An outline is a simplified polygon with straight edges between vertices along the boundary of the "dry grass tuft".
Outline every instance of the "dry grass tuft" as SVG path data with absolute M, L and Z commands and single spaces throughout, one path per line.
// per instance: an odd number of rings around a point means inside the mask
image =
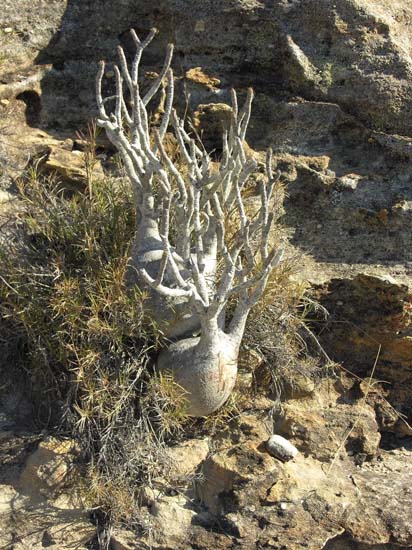
M 296 279 L 299 268 L 300 256 L 297 254 L 290 256 L 273 271 L 262 300 L 252 311 L 247 324 L 242 344 L 245 350 L 253 350 L 261 359 L 261 363 L 254 372 L 255 392 L 269 392 L 280 402 L 286 393 L 293 393 L 294 380 L 303 376 L 313 380 L 323 375 L 323 370 L 319 368 L 320 364 L 316 354 L 311 353 L 308 343 L 308 328 L 306 322 L 306 317 L 312 305 L 308 301 L 306 295 L 308 288 L 306 284 Z
M 21 357 L 20 366 L 32 385 L 33 401 L 37 403 L 38 423 L 67 433 L 78 440 L 86 465 L 86 500 L 94 508 L 98 507 L 115 521 L 131 522 L 132 512 L 137 506 L 140 486 L 148 485 L 161 468 L 165 442 L 176 435 L 186 420 L 181 392 L 171 379 L 153 377 L 152 360 L 162 342 L 162 333 L 145 311 L 145 293 L 136 288 L 126 289 L 124 283 L 129 240 L 133 235 L 135 224 L 131 190 L 117 180 L 92 181 L 86 194 L 67 195 L 57 181 L 42 179 L 33 168 L 18 187 L 24 212 L 16 235 L 0 246 L 0 314 L 2 325 L 1 352 L 7 346 L 8 357 L 15 362 L 19 348 Z

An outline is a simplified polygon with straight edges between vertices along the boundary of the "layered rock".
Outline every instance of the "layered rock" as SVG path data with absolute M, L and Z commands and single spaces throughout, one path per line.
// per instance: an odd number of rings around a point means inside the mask
M 119 531 L 113 535 L 113 547 L 117 550 L 131 550 L 151 548 L 168 549 L 187 549 L 272 548 L 341 550 L 346 547 L 355 550 L 388 550 L 394 547 L 404 549 L 412 545 L 412 519 L 408 501 L 412 496 L 407 480 L 412 472 L 409 462 L 410 448 L 382 451 L 377 449 L 377 424 L 372 421 L 367 425 L 361 415 L 361 402 L 353 410 L 353 418 L 343 415 L 339 406 L 331 410 L 330 404 L 337 401 L 349 401 L 348 388 L 338 390 L 325 383 L 320 393 L 324 402 L 318 402 L 319 415 L 327 411 L 332 421 L 323 430 L 314 427 L 311 418 L 299 415 L 302 405 L 301 400 L 288 400 L 286 414 L 295 415 L 301 425 L 300 437 L 291 428 L 284 430 L 303 451 L 287 464 L 270 456 L 266 449 L 267 434 L 265 413 L 244 413 L 232 422 L 214 443 L 214 451 L 200 464 L 202 476 L 197 481 L 197 500 L 175 496 L 160 496 L 138 515 L 150 535 L 134 536 L 131 532 Z M 362 453 L 362 449 L 353 445 L 361 429 L 361 438 L 374 442 L 369 448 L 368 460 L 357 460 Z M 317 438 L 306 437 L 305 444 L 301 437 L 305 430 L 312 433 L 316 428 L 320 431 Z M 345 440 L 345 436 L 356 422 L 360 428 Z M 327 463 L 323 447 L 331 449 Z M 365 412 L 373 419 L 373 411 L 367 406 Z M 165 532 L 165 525 L 169 523 L 169 536 Z
M 412 16 L 412 9 L 406 0 L 388 3 L 383 1 L 343 0 L 332 4 L 326 0 L 295 1 L 225 0 L 218 7 L 211 1 L 167 0 L 155 3 L 146 1 L 124 0 L 113 7 L 111 2 L 74 1 L 55 0 L 38 6 L 29 1 L 20 2 L 18 10 L 12 1 L 5 2 L 0 21 L 0 28 L 13 29 L 4 39 L 6 52 L 17 59 L 32 60 L 37 50 L 36 64 L 54 64 L 50 73 L 42 79 L 42 98 L 45 111 L 44 120 L 59 122 L 78 121 L 89 114 L 93 92 L 88 87 L 95 71 L 95 62 L 101 58 L 111 58 L 119 38 L 127 44 L 126 30 L 132 27 L 144 34 L 152 25 L 162 29 L 162 37 L 152 50 L 152 62 L 158 61 L 165 42 L 173 41 L 177 48 L 177 66 L 183 73 L 199 66 L 220 81 L 223 89 L 229 84 L 250 84 L 265 91 L 297 93 L 309 99 L 336 103 L 374 130 L 405 135 L 411 134 L 411 124 L 406 114 L 411 108 L 411 48 L 408 37 L 408 29 Z M 209 99 L 216 97 L 216 91 L 208 86 Z

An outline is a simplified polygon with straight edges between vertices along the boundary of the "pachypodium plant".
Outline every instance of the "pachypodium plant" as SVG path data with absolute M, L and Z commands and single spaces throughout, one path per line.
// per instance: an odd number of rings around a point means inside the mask
M 205 416 L 215 411 L 227 400 L 235 384 L 239 350 L 249 312 L 262 296 L 271 272 L 282 259 L 282 249 L 270 249 L 269 242 L 275 215 L 270 211 L 278 175 L 272 172 L 272 155 L 270 150 L 266 158 L 266 180 L 259 185 L 260 208 L 249 218 L 242 193 L 257 166 L 255 160 L 247 156 L 244 142 L 250 116 L 253 93 L 250 89 L 243 107 L 239 109 L 235 91 L 231 92 L 232 114 L 230 127 L 223 131 L 221 159 L 217 167 L 197 137 L 192 137 L 173 108 L 174 83 L 171 65 L 173 47 L 169 44 L 163 69 L 145 94 L 141 94 L 139 80 L 139 66 L 143 50 L 149 45 L 157 32 L 153 29 L 144 41 L 140 41 L 135 32 L 130 31 L 137 50 L 130 68 L 122 47 L 117 48 L 121 67 L 115 66 L 116 91 L 114 96 L 103 99 L 101 86 L 106 66 L 101 62 L 97 77 L 98 125 L 105 129 L 110 140 L 119 152 L 133 188 L 136 208 L 136 232 L 131 246 L 130 271 L 135 275 L 134 282 L 150 290 L 152 315 L 169 326 L 167 334 L 175 340 L 159 354 L 157 366 L 160 371 L 171 371 L 176 381 L 187 391 L 188 413 L 194 416 Z M 161 89 L 165 89 L 164 113 L 158 126 L 151 128 L 149 122 L 148 103 Z M 180 169 L 172 161 L 165 145 L 165 136 L 170 127 L 174 135 L 185 167 Z M 233 305 L 228 319 L 227 308 L 229 300 Z M 179 230 L 171 231 L 171 219 Z

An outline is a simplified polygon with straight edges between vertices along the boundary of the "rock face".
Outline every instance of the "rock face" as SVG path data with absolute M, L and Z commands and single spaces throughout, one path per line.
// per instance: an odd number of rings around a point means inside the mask
M 400 283 L 390 277 L 383 277 L 360 274 L 352 279 L 333 279 L 325 284 L 317 287 L 316 295 L 321 303 L 332 313 L 322 330 L 321 341 L 327 351 L 336 360 L 342 362 L 350 370 L 361 376 L 370 376 L 375 362 L 374 379 L 386 381 L 381 387 L 372 384 L 370 400 L 374 400 L 381 411 L 379 415 L 384 429 L 406 435 L 412 435 L 412 430 L 409 425 L 412 424 L 412 338 L 411 325 L 412 295 L 408 286 Z M 404 415 L 402 419 L 384 408 L 384 402 L 379 399 L 379 395 L 389 401 L 395 410 Z
M 164 0 L 158 2 L 123 0 L 114 6 L 107 0 L 97 4 L 89 0 L 57 0 L 37 5 L 25 0 L 17 8 L 14 2 L 6 0 L 0 18 L 0 28 L 12 28 L 12 32 L 2 37 L 7 51 L 15 58 L 32 60 L 37 51 L 36 64 L 52 63 L 54 67 L 42 80 L 41 86 L 45 120 L 56 122 L 70 119 L 78 121 L 89 114 L 92 90 L 88 89 L 98 58 L 112 58 L 118 38 L 127 42 L 126 31 L 132 26 L 144 34 L 152 25 L 162 29 L 161 47 L 169 40 L 177 45 L 176 66 L 184 73 L 200 66 L 226 87 L 230 73 L 240 75 L 240 80 L 268 92 L 269 85 L 276 94 L 280 88 L 313 100 L 335 103 L 375 130 L 406 135 L 411 133 L 411 123 L 406 114 L 411 110 L 411 48 L 408 37 L 408 26 L 412 18 L 412 9 L 407 0 L 398 0 L 389 4 L 383 0 L 340 0 L 332 4 L 326 0 L 287 1 L 283 0 L 223 0 L 217 9 L 213 2 L 202 0 Z M 152 61 L 157 62 L 160 48 L 157 44 L 152 51 Z M 210 99 L 217 93 L 210 84 L 207 89 Z
M 185 549 L 274 548 L 322 550 L 364 549 L 387 550 L 393 547 L 406 548 L 412 544 L 412 517 L 408 501 L 412 495 L 407 479 L 410 475 L 410 446 L 390 451 L 371 450 L 368 461 L 356 461 L 362 450 L 353 451 L 352 445 L 341 446 L 342 433 L 328 426 L 337 460 L 326 463 L 317 457 L 319 447 L 327 442 L 324 433 L 316 440 L 308 441 L 304 452 L 298 454 L 293 461 L 283 463 L 269 455 L 265 446 L 267 436 L 263 427 L 264 415 L 243 414 L 232 423 L 215 444 L 215 450 L 203 461 L 202 475 L 197 484 L 197 495 L 201 502 L 183 500 L 179 497 L 161 498 L 158 504 L 150 505 L 149 514 L 141 513 L 153 528 L 150 543 L 154 548 L 171 549 Z M 130 550 L 150 547 L 147 537 L 132 540 L 130 536 L 114 534 L 115 548 Z M 163 527 L 155 528 L 158 517 L 173 518 L 177 513 L 181 520 L 178 531 L 174 530 L 175 521 L 171 520 L 170 537 L 165 536 Z M 338 400 L 348 400 L 347 389 L 332 390 L 331 395 Z M 320 392 L 325 402 L 317 404 L 324 410 L 329 409 L 327 385 Z M 301 407 L 300 400 L 291 400 L 287 403 L 291 415 Z M 313 430 L 310 418 L 301 418 L 301 431 Z M 375 423 L 375 428 L 362 428 L 372 440 L 377 428 Z M 342 427 L 350 428 L 354 421 L 341 417 Z M 339 423 L 340 411 L 336 410 L 335 424 Z
M 393 2 L 358 0 L 340 0 L 332 4 L 326 0 L 287 1 L 223 0 L 217 9 L 215 3 L 202 0 L 164 0 L 157 2 L 125 0 L 116 3 L 116 10 L 108 0 L 97 3 L 88 0 L 19 2 L 19 7 L 7 0 L 0 15 L 0 29 L 12 28 L 12 32 L 0 35 L 6 59 L 0 64 L 0 97 L 9 103 L 0 105 L 0 115 L 9 123 L 6 137 L 0 141 L 0 158 L 6 141 L 12 145 L 3 154 L 9 166 L 16 162 L 16 152 L 27 163 L 27 150 L 32 151 L 32 128 L 49 128 L 63 140 L 68 128 L 78 128 L 95 113 L 94 80 L 98 59 L 109 60 L 107 86 L 113 86 L 110 62 L 114 60 L 116 44 L 120 41 L 128 52 L 132 52 L 132 44 L 126 30 L 133 26 L 142 36 L 155 24 L 161 31 L 143 61 L 152 74 L 162 60 L 165 44 L 172 40 L 176 46 L 174 68 L 177 78 L 177 107 L 191 114 L 210 147 L 219 147 L 219 132 L 231 85 L 241 91 L 252 85 L 256 92 L 248 140 L 254 148 L 263 149 L 270 145 L 279 156 L 281 167 L 289 171 L 291 179 L 286 220 L 295 231 L 293 239 L 296 246 L 312 254 L 317 263 L 307 269 L 313 279 L 328 279 L 343 271 L 352 276 L 367 267 L 380 273 L 399 274 L 402 282 L 410 282 L 404 264 L 412 259 L 410 172 L 411 142 L 411 49 L 407 32 L 412 16 L 412 8 L 407 0 Z M 23 132 L 29 139 L 21 140 Z
M 373 410 L 367 406 L 365 413 L 370 418 L 369 424 L 361 417 L 361 398 L 353 392 L 353 379 L 346 379 L 344 383 L 327 381 L 317 390 L 318 400 L 316 405 L 310 397 L 288 400 L 279 423 L 283 422 L 285 435 L 294 440 L 301 451 L 292 461 L 284 463 L 271 456 L 266 449 L 269 408 L 256 413 L 244 412 L 230 422 L 214 441 L 213 449 L 207 456 L 203 453 L 195 494 L 181 486 L 178 496 L 160 495 L 140 510 L 139 519 L 146 533 L 140 536 L 126 531 L 116 531 L 112 538 L 112 547 L 117 550 L 138 550 L 147 549 L 176 550 L 243 549 L 260 548 L 298 550 L 305 548 L 312 550 L 381 550 L 406 549 L 412 545 L 412 517 L 409 503 L 412 493 L 409 482 L 411 447 L 410 442 L 395 450 L 378 449 L 379 436 L 377 423 L 373 421 Z M 307 399 L 310 403 L 306 406 L 322 417 L 328 411 L 330 421 L 314 426 L 311 416 L 301 414 L 302 404 Z M 201 448 L 200 440 L 178 446 L 177 455 L 188 445 L 189 456 L 201 456 L 191 451 Z M 353 406 L 353 417 L 343 414 L 339 403 Z M 369 440 L 369 454 L 357 443 Z M 298 419 L 295 425 L 284 423 L 287 416 Z M 356 423 L 360 427 L 346 437 Z M 321 449 L 329 446 L 330 456 Z M 318 429 L 318 437 L 308 437 Z
M 61 139 L 67 137 L 67 128 L 78 129 L 95 112 L 94 79 L 98 59 L 109 60 L 107 86 L 113 86 L 110 62 L 114 60 L 116 44 L 120 41 L 128 52 L 133 51 L 127 29 L 134 27 L 142 36 L 155 24 L 161 31 L 143 60 L 152 75 L 162 61 L 165 44 L 172 40 L 176 46 L 174 68 L 177 78 L 177 107 L 191 114 L 210 147 L 220 147 L 219 136 L 204 128 L 220 128 L 231 85 L 241 91 L 252 85 L 256 92 L 248 140 L 254 148 L 263 149 L 271 145 L 291 179 L 286 220 L 294 230 L 293 244 L 314 256 L 317 265 L 308 263 L 307 271 L 312 280 L 324 280 L 343 273 L 352 276 L 369 268 L 378 274 L 400 275 L 400 282 L 411 282 L 404 263 L 412 261 L 410 172 L 411 144 L 411 48 L 407 33 L 412 14 L 412 8 L 407 0 L 393 2 L 358 0 L 340 0 L 334 3 L 324 0 L 287 1 L 223 0 L 217 9 L 215 3 L 202 0 L 164 0 L 157 2 L 125 0 L 116 3 L 116 10 L 108 0 L 97 3 L 87 0 L 18 3 L 6 0 L 0 16 L 0 29 L 11 28 L 12 32 L 0 33 L 2 48 L 6 54 L 0 65 L 0 98 L 8 103 L 0 105 L 0 113 L 8 127 L 7 134 L 0 142 L 0 153 L 11 167 L 20 156 L 23 166 L 33 148 L 33 129 L 47 128 Z

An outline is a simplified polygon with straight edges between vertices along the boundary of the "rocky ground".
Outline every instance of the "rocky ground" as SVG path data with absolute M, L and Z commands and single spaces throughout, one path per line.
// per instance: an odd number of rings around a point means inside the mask
M 267 399 L 246 411 L 219 441 L 191 441 L 183 451 L 196 483 L 189 488 L 170 487 L 157 498 L 150 494 L 142 514 L 143 533 L 139 540 L 122 531 L 113 535 L 112 546 L 115 550 L 134 548 L 250 548 L 387 550 L 412 547 L 412 519 L 410 503 L 412 397 L 412 231 L 412 126 L 412 46 L 410 40 L 412 8 L 407 0 L 276 0 L 225 0 L 219 3 L 203 0 L 122 1 L 118 2 L 83 0 L 4 0 L 0 18 L 0 162 L 1 167 L 0 222 L 5 239 L 9 214 L 19 208 L 12 182 L 30 163 L 39 164 L 74 185 L 84 185 L 82 142 L 75 134 L 95 112 L 93 82 L 98 59 L 112 60 L 119 39 L 127 50 L 131 47 L 126 31 L 132 26 L 143 35 L 155 24 L 161 31 L 146 59 L 148 73 L 158 68 L 166 42 L 176 43 L 175 67 L 178 108 L 188 110 L 209 147 L 220 147 L 217 139 L 232 85 L 242 94 L 249 85 L 257 91 L 247 143 L 260 153 L 270 145 L 288 182 L 285 221 L 290 230 L 292 246 L 305 254 L 300 277 L 311 284 L 314 297 L 330 312 L 327 319 L 313 315 L 315 335 L 329 357 L 355 376 L 333 378 L 320 385 L 305 387 L 283 403 L 281 415 Z M 45 454 L 50 441 L 30 432 L 2 397 L 2 412 L 6 418 L 1 436 L 0 548 L 78 548 L 93 535 L 82 511 L 49 488 L 44 492 L 45 478 L 33 473 L 39 452 Z M 301 453 L 286 465 L 268 455 L 263 444 L 273 429 L 290 439 Z M 60 452 L 53 449 L 40 463 L 53 469 Z M 109 149 L 103 138 L 98 147 L 104 170 Z M 78 525 L 68 536 L 67 525 Z
M 286 400 L 281 414 L 275 417 L 274 429 L 295 444 L 300 451 L 292 461 L 283 462 L 267 453 L 266 442 L 273 429 L 270 419 L 276 402 L 260 397 L 213 440 L 206 438 L 190 439 L 169 449 L 170 468 L 167 485 L 163 479 L 154 479 L 152 487 L 147 489 L 138 517 L 141 528 L 141 535 L 117 528 L 111 535 L 111 549 L 116 550 L 163 550 L 257 548 L 327 550 L 408 548 L 412 546 L 412 526 L 410 514 L 411 489 L 409 482 L 412 446 L 410 438 L 388 441 L 382 446 L 382 436 L 374 402 L 365 400 L 361 382 L 343 376 L 325 380 L 300 394 L 300 398 Z M 76 451 L 74 442 L 34 434 L 9 425 L 0 435 L 1 466 L 0 471 L 0 528 L 2 548 L 21 550 L 49 547 L 58 549 L 87 548 L 96 538 L 96 528 L 73 489 Z

